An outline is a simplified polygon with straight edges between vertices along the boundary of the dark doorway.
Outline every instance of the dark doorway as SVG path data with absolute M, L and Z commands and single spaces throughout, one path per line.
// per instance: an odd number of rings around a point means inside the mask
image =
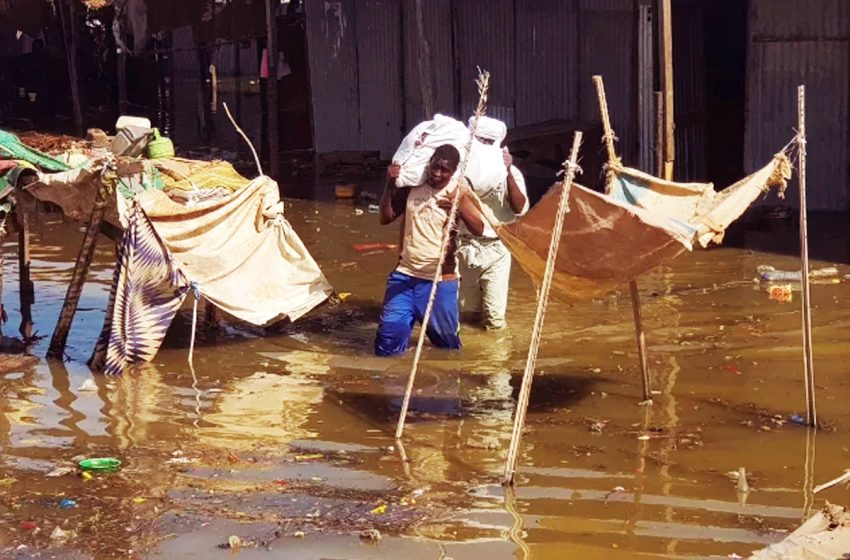
M 749 2 L 741 0 L 713 0 L 703 3 L 705 48 L 707 133 L 706 158 L 708 177 L 719 189 L 731 184 L 744 176 L 744 143 L 746 80 L 747 9 Z

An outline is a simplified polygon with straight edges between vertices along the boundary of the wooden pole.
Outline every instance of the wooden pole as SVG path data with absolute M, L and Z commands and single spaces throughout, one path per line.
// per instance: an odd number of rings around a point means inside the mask
M 638 352 L 641 369 L 643 398 L 643 402 L 651 402 L 651 385 L 648 368 L 648 363 L 646 350 L 645 333 L 642 323 L 639 292 L 636 280 L 631 280 L 629 285 L 632 303 Z M 597 92 L 604 132 L 604 139 L 608 156 L 608 165 L 613 166 L 619 162 L 614 144 L 615 140 L 615 135 L 611 125 L 603 81 L 602 77 L 597 75 L 592 77 Z
M 76 30 L 74 8 L 75 0 L 67 0 L 67 6 L 68 13 L 66 14 L 62 4 L 66 3 L 64 0 L 57 3 L 57 10 L 59 15 L 68 70 L 74 120 L 77 134 L 81 136 L 83 131 L 83 118 L 77 64 Z
M 279 3 L 272 0 L 266 0 L 267 38 L 267 56 L 269 76 L 267 82 L 268 128 L 269 137 L 268 141 L 269 151 L 269 168 L 271 179 L 279 180 L 279 167 L 280 159 L 278 122 L 279 116 L 277 66 L 278 57 L 277 34 L 277 7 Z
M 641 370 L 642 380 L 643 402 L 648 403 L 652 401 L 651 381 L 649 375 L 645 331 L 642 324 L 641 304 L 637 281 L 632 279 L 629 284 L 632 303 L 638 353 Z
M 655 135 L 655 147 L 654 151 L 655 155 L 655 167 L 654 174 L 660 178 L 664 178 L 664 101 L 662 92 L 654 92 Z
M 53 334 L 47 354 L 47 359 L 63 359 L 68 336 L 92 259 L 96 245 L 97 237 L 99 233 L 100 225 L 103 220 L 108 200 L 111 185 L 107 186 L 108 179 L 104 177 L 98 192 L 91 215 L 76 262 L 56 328 Z
M 672 13 L 671 0 L 658 0 L 661 31 L 661 42 L 659 49 L 661 60 L 661 86 L 664 98 L 664 171 L 663 178 L 669 180 L 673 179 L 675 156 L 674 109 L 673 41 L 672 24 Z
M 442 280 L 442 269 L 452 234 L 457 225 L 458 211 L 459 202 L 468 190 L 468 186 L 462 180 L 458 186 L 456 194 L 453 198 L 449 215 L 442 233 L 440 252 L 438 261 L 432 281 L 428 300 L 421 323 L 423 324 L 418 336 L 417 344 L 402 403 L 395 435 L 396 439 L 400 440 L 403 435 L 406 418 L 427 330 L 430 320 L 439 284 Z M 484 115 L 488 97 L 490 73 L 479 69 L 479 75 L 476 81 L 479 93 L 479 99 L 465 147 L 462 152 L 463 156 L 457 176 L 466 178 L 466 169 L 469 161 L 468 157 L 480 117 Z
M 810 269 L 808 251 L 807 214 L 806 191 L 806 162 L 807 152 L 806 148 L 805 109 L 805 86 L 801 84 L 798 88 L 798 132 L 797 139 L 799 154 L 799 183 L 800 229 L 802 272 L 801 276 L 802 288 L 802 302 L 804 357 L 805 388 L 807 411 L 807 425 L 817 427 L 817 416 L 816 412 L 811 318 L 810 284 L 809 277 Z
M 30 244 L 30 229 L 29 202 L 33 199 L 29 193 L 21 193 L 18 200 L 25 203 L 17 205 L 16 214 L 19 227 L 18 234 L 19 295 L 20 299 L 21 324 L 18 330 L 25 340 L 31 339 L 33 332 L 32 307 L 34 301 L 34 288 L 30 274 L 31 267 Z
M 124 49 L 120 46 L 118 46 L 118 52 L 116 57 L 117 69 L 118 93 L 118 101 L 119 115 L 127 115 L 129 106 L 128 97 L 128 92 L 126 71 L 127 59 L 127 55 Z
M 603 139 L 605 143 L 609 165 L 613 165 L 619 161 L 616 153 L 615 144 L 615 135 L 611 125 L 610 118 L 604 86 L 603 78 L 596 74 L 592 79 L 596 89 L 597 93 L 603 127 Z
M 503 484 L 510 485 L 514 483 L 519 447 L 524 429 L 533 377 L 549 297 L 549 293 L 554 275 L 556 261 L 566 214 L 569 212 L 569 203 L 570 191 L 576 174 L 578 153 L 582 138 L 582 131 L 575 131 L 569 160 L 564 164 L 565 172 L 560 195 L 558 210 L 554 227 L 551 236 L 549 249 L 543 278 L 539 292 L 535 320 L 518 400 L 510 446 L 508 452 L 504 474 Z

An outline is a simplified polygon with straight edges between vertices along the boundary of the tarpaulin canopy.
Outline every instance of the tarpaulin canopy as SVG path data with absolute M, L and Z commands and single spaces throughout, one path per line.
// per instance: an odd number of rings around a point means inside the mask
M 612 291 L 698 244 L 704 247 L 713 241 L 720 242 L 727 227 L 736 219 L 770 186 L 784 189 L 791 172 L 790 162 L 784 154 L 778 154 L 770 163 L 760 170 L 720 192 L 716 192 L 711 184 L 701 183 L 682 184 L 661 180 L 634 169 L 619 167 L 612 168 L 608 195 L 574 184 L 570 194 L 570 211 L 566 217 L 556 262 L 552 293 L 557 297 L 569 299 L 587 299 Z M 496 231 L 522 267 L 536 280 L 542 278 L 557 212 L 560 188 L 553 188 L 524 216 L 509 224 L 497 225 Z
M 333 291 L 317 264 L 285 218 L 277 184 L 263 175 L 228 197 L 189 207 L 174 201 L 161 191 L 151 190 L 138 194 L 129 210 L 127 231 L 124 237 L 113 292 L 115 310 L 109 341 L 105 371 L 119 374 L 127 364 L 148 361 L 156 354 L 166 330 L 187 295 L 192 291 L 238 319 L 260 326 L 285 318 L 296 320 L 326 299 Z

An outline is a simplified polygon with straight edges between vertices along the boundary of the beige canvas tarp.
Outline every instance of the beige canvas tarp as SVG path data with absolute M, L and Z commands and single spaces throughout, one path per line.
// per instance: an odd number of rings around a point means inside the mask
M 684 184 L 663 181 L 633 169 L 613 168 L 607 196 L 575 184 L 570 194 L 570 212 L 566 217 L 556 262 L 552 290 L 556 297 L 568 299 L 587 299 L 612 291 L 693 247 L 695 241 L 705 247 L 710 241 L 721 242 L 724 230 L 772 185 L 783 190 L 790 175 L 790 163 L 784 154 L 779 154 L 764 168 L 719 193 L 709 184 L 694 183 Z M 542 278 L 557 210 L 560 188 L 553 188 L 524 216 L 513 223 L 496 226 L 498 234 L 522 267 L 536 280 Z
M 333 291 L 317 264 L 283 215 L 283 206 L 276 183 L 263 175 L 229 197 L 188 207 L 173 201 L 161 191 L 149 190 L 138 195 L 138 201 L 162 242 L 189 281 L 197 283 L 204 297 L 229 314 L 255 325 L 264 325 L 285 317 L 296 320 L 328 297 Z

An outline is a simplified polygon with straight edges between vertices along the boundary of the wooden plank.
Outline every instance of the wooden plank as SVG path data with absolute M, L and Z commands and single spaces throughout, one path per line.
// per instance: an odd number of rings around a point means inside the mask
M 673 170 L 675 159 L 674 103 L 673 49 L 672 14 L 671 0 L 659 0 L 659 10 L 661 33 L 661 42 L 659 49 L 661 60 L 661 86 L 664 97 L 664 179 L 673 180 Z

